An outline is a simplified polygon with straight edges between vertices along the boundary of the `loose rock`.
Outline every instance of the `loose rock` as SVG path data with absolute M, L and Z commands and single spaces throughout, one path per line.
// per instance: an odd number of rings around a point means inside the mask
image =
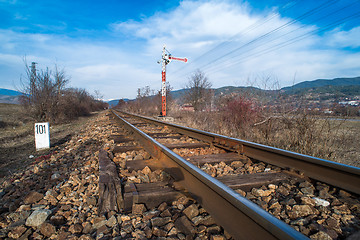
M 40 230 L 41 234 L 45 236 L 46 237 L 51 237 L 56 231 L 56 230 L 55 226 L 52 225 L 48 223 L 43 223 L 42 225 L 41 223 Z
M 45 222 L 45 221 L 51 213 L 51 211 L 46 209 L 40 209 L 42 210 L 37 210 L 35 211 L 27 218 L 26 223 L 27 226 L 36 227 L 40 226 L 41 224 Z

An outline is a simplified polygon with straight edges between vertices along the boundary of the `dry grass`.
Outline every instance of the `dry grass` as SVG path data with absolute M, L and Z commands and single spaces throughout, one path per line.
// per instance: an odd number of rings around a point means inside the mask
M 337 120 L 329 118 L 320 118 L 305 114 L 296 114 L 279 116 L 268 120 L 261 124 L 254 126 L 245 123 L 243 127 L 238 125 L 230 124 L 223 120 L 223 116 L 219 113 L 213 113 L 199 112 L 195 113 L 187 112 L 176 112 L 174 115 L 177 123 L 187 126 L 224 135 L 238 138 L 304 154 L 325 159 L 358 167 L 360 167 L 360 151 L 359 147 L 360 137 L 360 121 L 341 120 Z
M 333 148 L 334 150 L 334 154 L 333 159 L 338 162 L 354 166 L 360 167 L 360 121 L 345 121 L 341 126 Z M 331 120 L 335 122 L 340 120 Z
M 95 115 L 95 113 L 88 117 L 82 117 L 70 123 L 53 125 L 50 125 L 50 137 L 51 149 L 40 151 L 35 151 L 34 136 L 34 125 L 35 121 L 24 117 L 23 109 L 20 105 L 6 104 L 0 104 L 0 118 L 3 123 L 0 129 L 0 178 L 11 175 L 15 172 L 20 171 L 26 166 L 33 163 L 34 159 L 39 156 L 46 155 L 58 149 L 60 145 L 69 139 L 86 124 L 89 118 Z M 34 158 L 29 158 L 30 154 L 34 156 Z

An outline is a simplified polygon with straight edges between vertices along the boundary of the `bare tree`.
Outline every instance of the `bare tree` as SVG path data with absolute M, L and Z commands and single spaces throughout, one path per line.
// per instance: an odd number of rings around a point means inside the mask
M 203 109 L 206 105 L 208 102 L 210 105 L 211 95 L 211 88 L 212 84 L 201 70 L 197 70 L 189 79 L 189 81 L 186 87 L 188 90 L 187 94 L 185 96 L 185 100 L 189 103 L 191 103 L 194 108 L 195 112 Z
M 130 112 L 137 113 L 150 116 L 153 115 L 158 115 L 161 111 L 161 90 L 157 91 L 153 89 L 150 88 L 150 86 L 145 86 L 145 87 L 137 89 L 137 95 L 136 100 L 132 100 L 125 103 L 127 104 L 120 103 L 120 101 L 118 105 L 122 105 L 123 109 Z M 167 104 L 168 106 L 170 111 L 171 111 L 170 107 L 173 101 L 171 94 L 172 87 L 167 82 L 166 87 Z
M 20 100 L 25 109 L 27 114 L 37 120 L 44 121 L 58 122 L 90 114 L 91 111 L 101 110 L 107 107 L 107 104 L 101 101 L 97 100 L 84 89 L 73 89 L 65 88 L 68 81 L 64 70 L 59 70 L 55 65 L 55 72 L 48 69 L 37 71 L 34 62 L 30 68 L 24 59 L 27 77 L 22 81 L 24 94 Z
M 101 90 L 96 90 L 95 89 L 94 94 L 95 99 L 100 100 L 104 98 L 102 97 L 104 97 L 100 91 Z
M 122 109 L 126 106 L 127 102 L 123 99 L 121 99 L 117 102 L 119 103 L 115 106 L 115 108 Z
M 59 101 L 65 88 L 65 86 L 68 81 L 63 70 L 58 70 L 57 65 L 55 68 L 55 73 L 53 73 L 47 68 L 43 70 L 37 72 L 35 68 L 35 63 L 32 63 L 31 69 L 24 59 L 26 70 L 26 82 L 22 84 L 25 86 L 23 90 L 24 94 L 21 100 L 22 104 L 27 108 L 28 112 L 33 115 L 33 117 L 39 120 L 48 120 L 53 121 L 56 117 L 56 113 L 59 107 Z

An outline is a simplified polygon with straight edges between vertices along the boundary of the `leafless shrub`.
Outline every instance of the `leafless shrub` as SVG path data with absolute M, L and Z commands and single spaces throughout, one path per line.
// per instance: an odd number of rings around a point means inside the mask
M 226 103 L 221 109 L 221 113 L 223 121 L 230 127 L 234 128 L 235 131 L 240 132 L 244 135 L 251 125 L 252 125 L 260 118 L 260 114 L 259 109 L 255 103 L 255 102 L 240 95 L 234 98 L 227 99 Z
M 24 88 L 23 92 L 25 93 L 20 100 L 28 115 L 39 121 L 43 121 L 58 122 L 75 118 L 79 116 L 83 116 L 87 115 L 92 111 L 103 109 L 105 108 L 107 104 L 101 101 L 94 99 L 85 89 L 69 89 L 65 88 L 69 80 L 66 76 L 64 70 L 58 70 L 56 65 L 54 71 L 47 69 L 36 72 L 33 64 L 31 70 L 25 62 L 26 68 L 26 81 L 23 82 Z
M 208 79 L 202 71 L 198 70 L 190 77 L 188 84 L 187 83 L 186 87 L 189 90 L 185 96 L 185 100 L 193 106 L 195 111 L 203 110 L 203 109 L 207 106 L 205 105 L 210 103 L 211 95 L 211 89 L 210 89 L 212 85 L 209 81 Z
M 62 92 L 65 88 L 65 86 L 68 81 L 63 71 L 58 71 L 56 66 L 54 75 L 48 68 L 46 70 L 42 70 L 37 73 L 34 69 L 34 62 L 31 70 L 25 62 L 26 66 L 26 81 L 24 91 L 25 95 L 23 95 L 19 100 L 26 109 L 30 115 L 36 119 L 41 121 L 46 120 L 54 121 L 56 113 L 58 110 L 58 103 L 62 95 Z
M 157 91 L 153 90 L 148 86 L 143 87 L 145 88 L 138 88 L 137 92 L 137 96 L 135 100 L 131 101 L 125 103 L 125 102 L 120 100 L 117 108 L 125 111 L 151 116 L 155 115 L 159 115 L 161 111 L 161 90 Z M 166 92 L 166 98 L 168 109 L 171 109 L 171 104 L 172 106 L 173 100 L 171 94 L 171 90 L 172 90 L 171 86 L 167 83 Z

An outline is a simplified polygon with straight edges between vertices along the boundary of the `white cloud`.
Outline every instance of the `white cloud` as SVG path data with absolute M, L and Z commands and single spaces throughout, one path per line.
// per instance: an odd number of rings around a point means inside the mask
M 71 71 L 72 78 L 76 79 L 86 88 L 92 91 L 99 90 L 102 94 L 106 94 L 105 99 L 113 98 L 133 98 L 136 93 L 136 89 L 147 85 L 157 89 L 157 82 L 158 75 L 148 71 L 145 69 L 137 68 L 131 65 L 118 63 L 106 64 L 90 65 L 73 69 Z
M 132 97 L 136 94 L 136 89 L 144 86 L 144 84 L 156 87 L 152 80 L 154 74 L 141 66 L 141 61 L 136 62 L 136 55 L 127 55 L 122 49 L 111 46 L 107 46 L 103 43 L 80 41 L 55 35 L 18 33 L 8 30 L 4 31 L 0 31 L 0 48 L 4 53 L 0 54 L 0 68 L 2 72 L 1 81 L 1 87 L 16 88 L 19 83 L 20 76 L 25 74 L 23 60 L 25 56 L 28 63 L 34 61 L 38 63 L 37 69 L 53 68 L 56 63 L 60 68 L 64 68 L 66 73 L 71 77 L 70 84 L 72 87 L 85 88 L 92 92 L 99 89 L 105 98 Z
M 162 46 L 165 42 L 169 47 L 176 47 L 177 52 L 189 53 L 195 51 L 200 51 L 220 41 L 225 40 L 257 21 L 260 17 L 256 16 L 250 16 L 246 4 L 240 5 L 234 3 L 215 1 L 201 1 L 197 2 L 187 1 L 183 1 L 178 8 L 170 12 L 164 13 L 158 13 L 151 17 L 144 19 L 139 22 L 131 21 L 112 24 L 114 30 L 135 36 L 147 40 L 148 44 L 148 52 L 151 54 L 156 54 L 156 51 L 161 51 Z
M 350 77 L 359 75 L 359 54 L 343 51 L 339 47 L 359 47 L 360 27 L 354 28 L 347 31 L 336 29 L 322 37 L 318 36 L 310 36 L 293 44 L 262 55 L 255 57 L 270 48 L 316 29 L 316 26 L 305 26 L 297 23 L 266 36 L 251 44 L 246 43 L 286 23 L 292 19 L 276 16 L 267 22 L 263 21 L 273 13 L 267 12 L 254 14 L 248 3 L 238 3 L 231 1 L 210 0 L 208 1 L 181 1 L 180 6 L 168 12 L 159 12 L 138 22 L 132 20 L 109 24 L 113 32 L 108 41 L 82 38 L 71 38 L 63 35 L 33 34 L 0 29 L 0 67 L 2 78 L 6 75 L 9 81 L 16 81 L 23 72 L 22 57 L 26 55 L 29 62 L 34 61 L 39 62 L 39 68 L 52 67 L 56 63 L 70 75 L 72 86 L 85 88 L 90 91 L 99 90 L 107 98 L 136 97 L 136 89 L 148 85 L 153 89 L 159 89 L 161 85 L 161 67 L 155 62 L 161 58 L 162 45 L 165 43 L 174 56 L 188 58 L 190 63 L 172 62 L 168 67 L 168 79 L 175 90 L 184 87 L 190 73 L 198 67 L 205 66 L 204 70 L 215 87 L 227 85 L 245 85 L 249 83 L 248 78 L 257 78 L 268 75 L 279 80 L 281 87 L 293 84 L 294 75 L 296 75 L 295 82 L 319 78 Z M 230 38 L 232 39 L 215 50 L 198 59 L 205 52 Z M 217 58 L 239 47 L 244 46 L 215 63 L 208 65 Z M 121 38 L 114 40 L 114 36 L 129 36 L 125 41 Z M 316 47 L 320 44 L 327 47 L 321 50 Z M 1 78 L 2 86 L 7 86 Z M 105 31 L 98 34 L 107 34 Z
M 150 40 L 161 37 L 170 37 L 175 39 L 188 41 L 191 38 L 218 37 L 222 38 L 231 36 L 256 20 L 248 15 L 248 11 L 246 6 L 222 2 L 202 2 L 183 1 L 178 8 L 173 11 L 166 13 L 159 13 L 151 17 L 138 22 L 131 20 L 127 22 L 118 23 L 113 24 L 114 29 L 118 31 L 124 31 L 145 39 Z
M 115 31 L 120 31 L 127 34 L 132 34 L 137 37 L 144 38 L 147 42 L 147 54 L 152 56 L 161 54 L 162 45 L 166 43 L 170 51 L 176 56 L 189 57 L 188 66 L 184 68 L 184 63 L 172 63 L 168 66 L 169 78 L 174 82 L 170 83 L 176 88 L 181 88 L 191 73 L 199 67 L 207 73 L 216 87 L 223 85 L 232 85 L 238 83 L 240 79 L 244 79 L 256 72 L 271 72 L 282 77 L 278 78 L 286 85 L 297 70 L 300 63 L 308 61 L 312 55 L 309 49 L 318 41 L 318 37 L 311 37 L 271 53 L 255 58 L 258 54 L 272 47 L 276 47 L 283 42 L 305 34 L 314 30 L 316 26 L 305 26 L 299 23 L 292 24 L 284 28 L 280 28 L 292 19 L 281 18 L 269 12 L 253 15 L 249 6 L 244 3 L 240 4 L 227 1 L 202 1 L 198 2 L 184 1 L 179 7 L 168 13 L 158 14 L 138 22 L 132 21 L 113 24 Z M 197 57 L 221 43 L 230 39 L 227 43 L 199 59 Z M 214 60 L 226 54 L 227 56 L 218 61 Z M 279 27 L 279 29 L 268 35 L 269 31 Z M 231 51 L 242 46 L 239 50 L 232 53 Z M 284 60 L 292 58 L 292 62 Z M 264 36 L 255 41 L 251 40 Z M 264 20 L 271 17 L 270 21 Z M 181 72 L 176 69 L 183 69 Z M 239 84 L 246 84 L 244 81 Z M 310 64 L 306 65 L 312 68 Z
M 360 47 L 360 27 L 354 27 L 348 31 L 344 31 L 340 29 L 336 29 L 329 33 L 328 35 L 329 41 L 329 45 L 333 47 L 346 47 L 355 48 Z

